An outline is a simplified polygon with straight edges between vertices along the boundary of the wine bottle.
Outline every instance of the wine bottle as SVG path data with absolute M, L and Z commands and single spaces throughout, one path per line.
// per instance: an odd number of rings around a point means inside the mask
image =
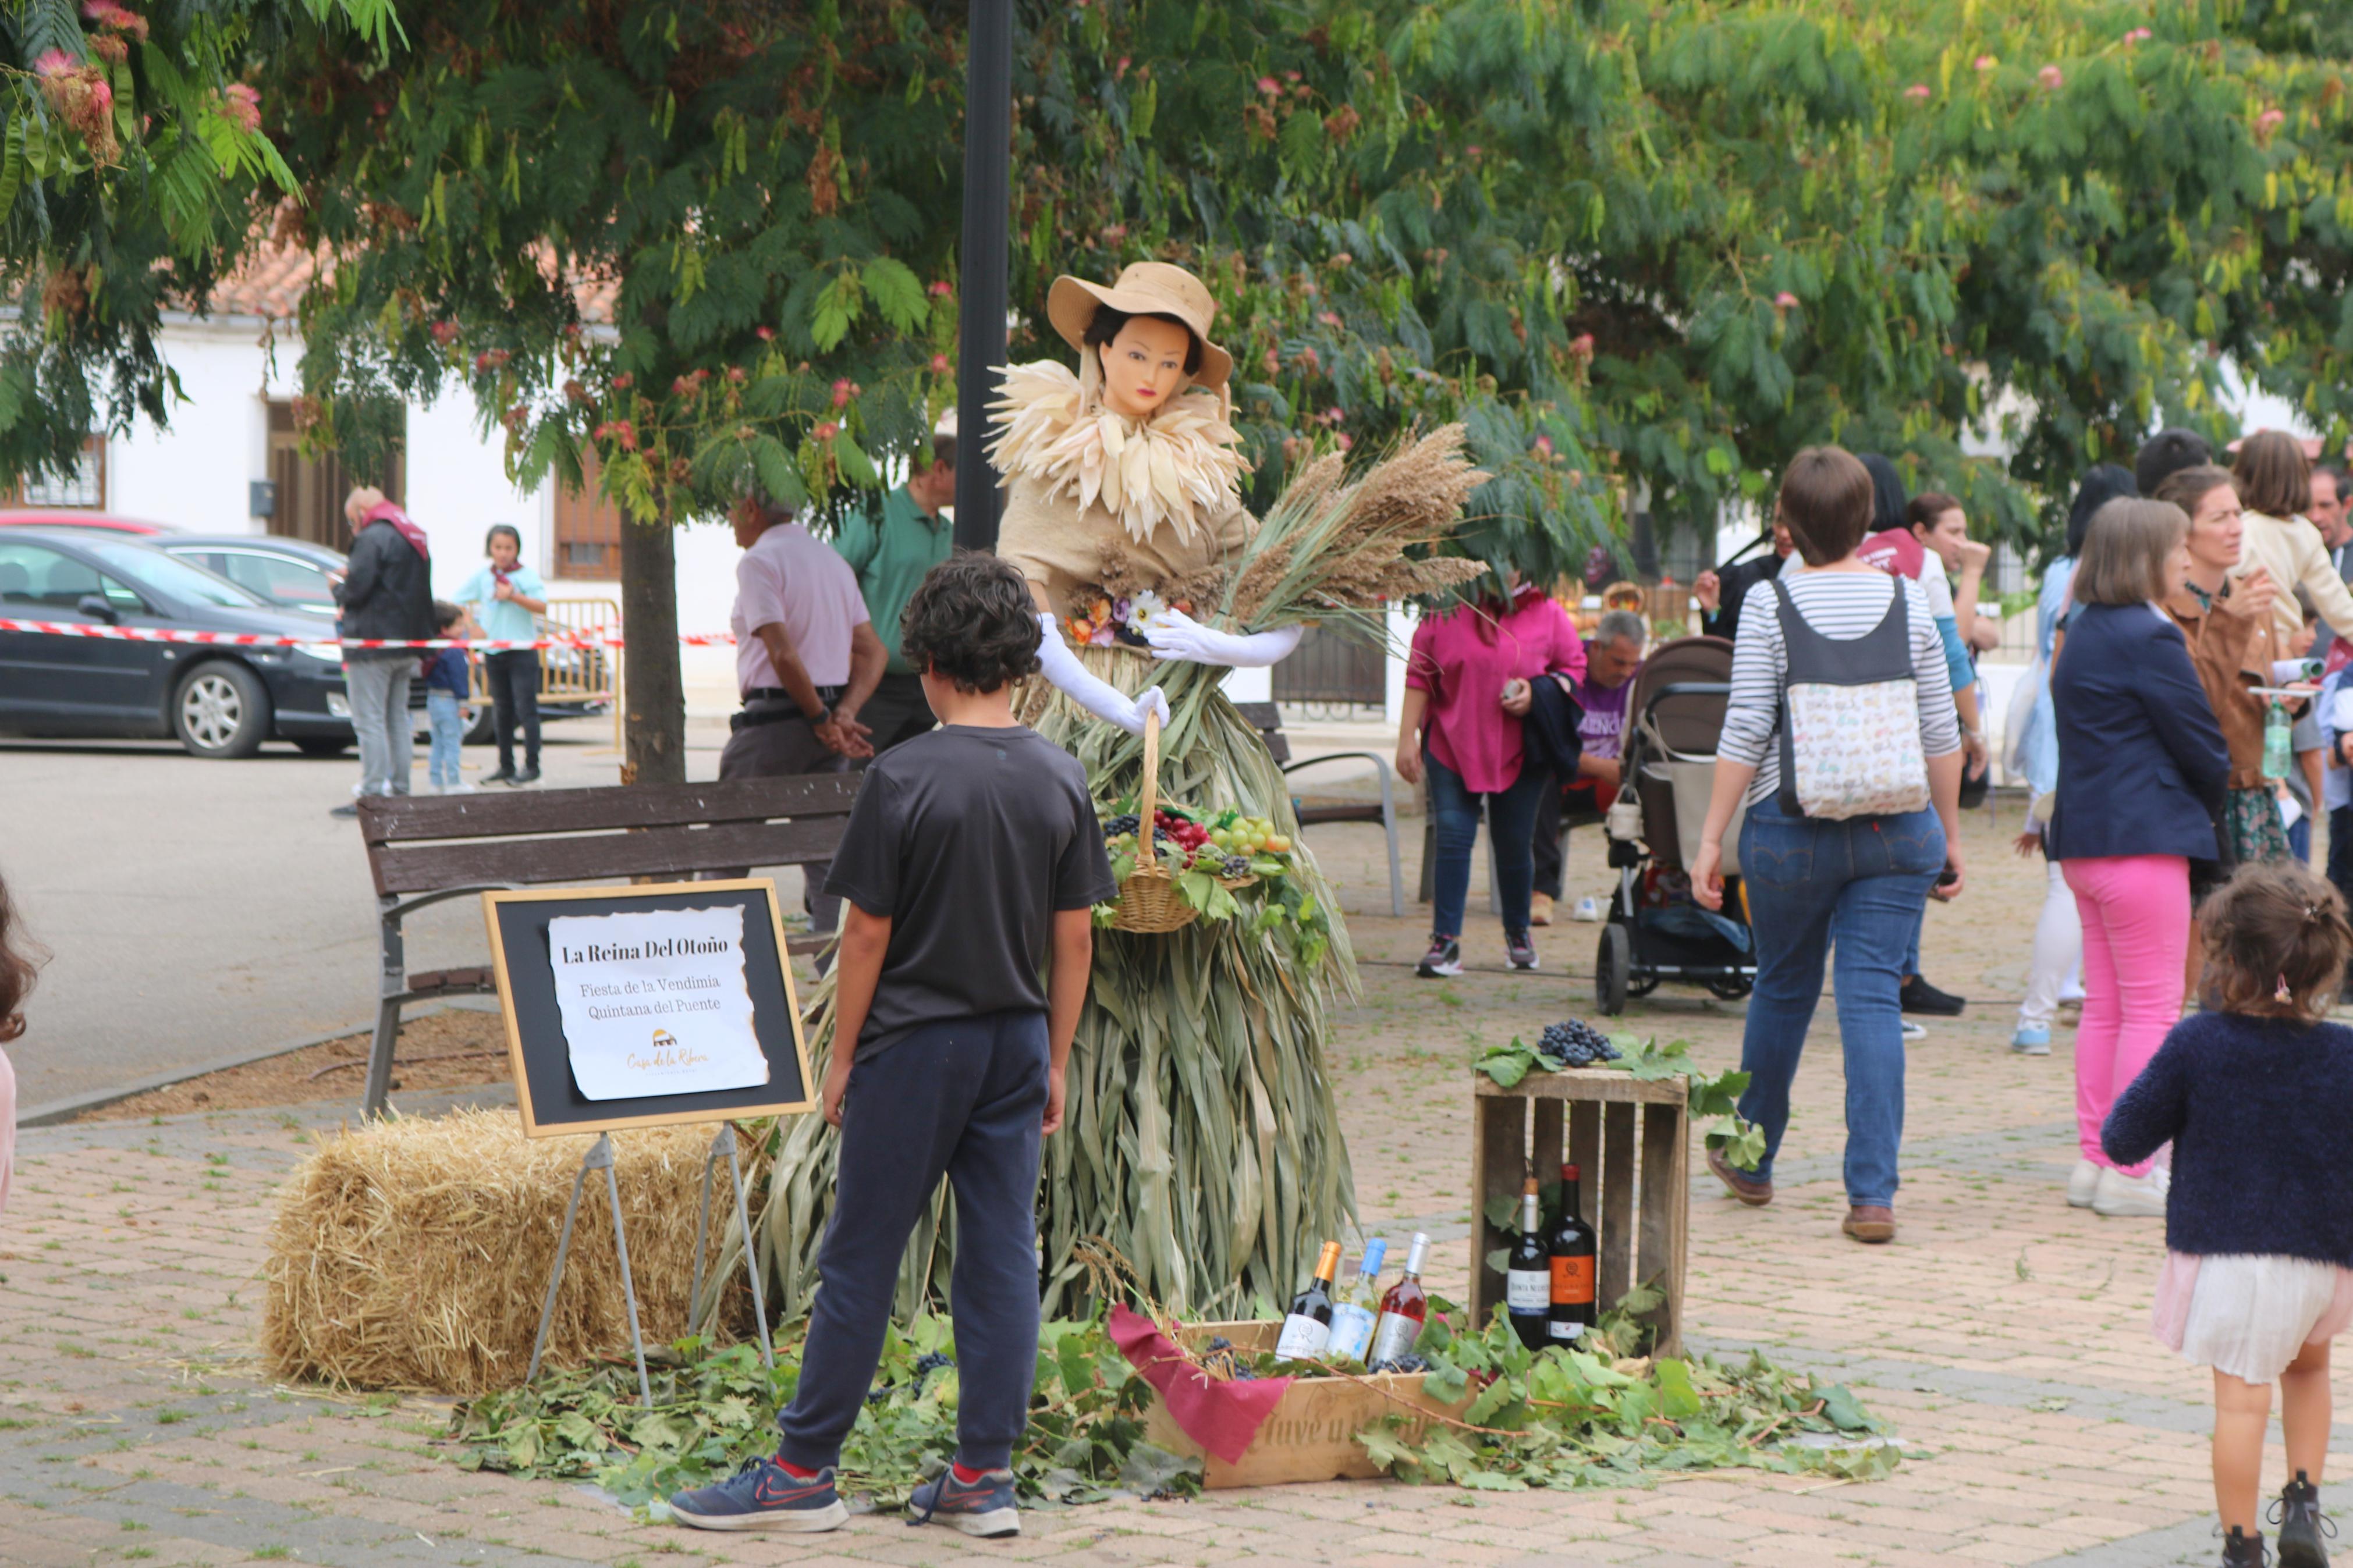
M 1335 1309 L 1331 1336 L 1326 1351 L 1327 1360 L 1365 1360 L 1376 1324 L 1381 1294 L 1377 1278 L 1386 1256 L 1387 1240 L 1377 1237 L 1367 1242 L 1358 1271 Z
M 1411 1353 L 1427 1318 L 1427 1297 L 1420 1281 L 1430 1239 L 1426 1233 L 1414 1234 L 1399 1279 L 1382 1296 L 1367 1363 L 1377 1363 L 1398 1360 Z
M 1293 1300 L 1281 1327 L 1275 1355 L 1280 1362 L 1318 1359 L 1325 1352 L 1331 1334 L 1335 1308 L 1331 1291 L 1337 1271 L 1341 1248 L 1338 1241 L 1324 1242 L 1312 1280 Z
M 1523 1343 L 1533 1351 L 1550 1342 L 1549 1322 L 1551 1267 L 1541 1226 L 1539 1192 L 1537 1181 L 1531 1175 L 1525 1184 L 1520 1228 L 1506 1264 L 1506 1309 L 1512 1326 Z
M 1575 1163 L 1562 1165 L 1562 1214 L 1547 1237 L 1550 1270 L 1549 1330 L 1552 1342 L 1574 1346 L 1597 1321 L 1596 1276 L 1597 1239 L 1594 1229 L 1581 1218 L 1579 1194 L 1580 1168 Z

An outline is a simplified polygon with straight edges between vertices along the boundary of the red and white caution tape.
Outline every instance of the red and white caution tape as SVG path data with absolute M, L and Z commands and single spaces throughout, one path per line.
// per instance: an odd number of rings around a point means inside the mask
M 137 642 L 268 647 L 336 646 L 346 648 L 438 650 L 453 647 L 484 652 L 558 647 L 579 649 L 626 646 L 618 632 L 600 629 L 527 639 L 385 639 L 221 632 L 178 628 L 126 626 L 95 623 L 56 623 L 0 617 L 0 632 L 15 632 Z M 684 646 L 732 646 L 736 639 L 730 633 L 688 633 L 678 636 Z

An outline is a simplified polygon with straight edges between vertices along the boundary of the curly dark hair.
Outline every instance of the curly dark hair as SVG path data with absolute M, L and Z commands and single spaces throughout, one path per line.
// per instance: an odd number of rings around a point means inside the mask
M 958 690 L 971 693 L 990 692 L 1039 670 L 1040 625 L 1027 581 L 1012 564 L 990 554 L 960 552 L 928 573 L 908 602 L 902 617 L 902 650 L 912 663 L 954 683 Z
M 17 914 L 5 881 L 0 881 L 0 1044 L 16 1039 L 26 1031 L 21 1005 L 35 984 L 39 962 L 47 956 L 45 951 L 31 942 L 24 932 L 21 918 Z
M 2284 862 L 2246 865 L 2199 906 L 2198 921 L 2208 955 L 2204 989 L 2226 1012 L 2317 1021 L 2336 996 L 2353 943 L 2343 899 L 2330 883 L 2299 864 Z

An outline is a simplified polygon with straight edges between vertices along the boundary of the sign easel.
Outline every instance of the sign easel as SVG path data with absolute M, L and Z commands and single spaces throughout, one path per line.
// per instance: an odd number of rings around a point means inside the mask
M 765 1361 L 774 1363 L 751 1233 L 734 1119 L 794 1114 L 814 1109 L 814 1093 L 775 884 L 766 878 L 602 888 L 484 892 L 483 904 L 523 1130 L 531 1137 L 597 1132 L 576 1173 L 547 1288 L 528 1375 L 535 1378 L 549 1334 L 583 1193 L 591 1172 L 603 1171 L 642 1401 L 651 1406 L 639 1312 L 627 1246 L 611 1132 L 617 1128 L 720 1121 L 706 1157 L 690 1308 L 702 1295 L 712 1186 L 722 1157 L 727 1162 Z

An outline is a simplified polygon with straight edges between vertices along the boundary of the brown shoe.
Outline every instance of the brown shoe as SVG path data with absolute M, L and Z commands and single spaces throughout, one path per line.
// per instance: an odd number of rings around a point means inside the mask
M 1537 892 L 1531 895 L 1530 921 L 1531 926 L 1548 927 L 1554 923 L 1555 900 L 1551 896 Z
M 1773 1200 L 1773 1188 L 1769 1180 L 1760 1181 L 1733 1167 L 1724 1158 L 1720 1150 L 1710 1147 L 1706 1154 L 1706 1164 L 1736 1200 L 1748 1206 L 1766 1206 Z
M 1876 1245 L 1892 1241 L 1897 1233 L 1892 1208 L 1877 1205 L 1852 1206 L 1841 1226 L 1844 1234 L 1862 1243 Z

